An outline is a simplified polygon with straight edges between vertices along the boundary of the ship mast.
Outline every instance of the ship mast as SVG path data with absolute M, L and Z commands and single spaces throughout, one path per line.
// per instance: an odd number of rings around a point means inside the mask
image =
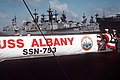
M 49 6 L 49 10 L 47 10 L 49 18 L 49 22 L 51 23 L 51 30 L 53 33 L 53 21 L 52 23 L 53 19 L 53 13 L 51 12 L 53 12 L 50 7 L 50 4 Z
M 66 16 L 64 11 L 63 10 L 62 17 L 61 18 L 62 22 L 66 22 Z
M 94 23 L 95 23 L 94 18 L 92 15 L 91 18 L 89 22 L 91 23 L 89 24 Z
M 12 20 L 12 24 L 13 26 L 17 26 L 16 18 L 17 20 L 16 16 L 16 14 Z
M 49 18 L 49 20 L 51 23 L 53 19 L 53 15 L 52 12 L 53 12 L 50 7 L 50 4 L 49 6 L 49 10 L 47 10 Z
M 19 28 L 17 27 L 17 23 L 16 18 L 17 20 L 16 16 L 16 14 L 12 20 L 12 23 L 13 29 L 16 33 L 19 32 Z
M 57 15 L 57 10 L 55 10 L 55 15 L 54 13 L 55 17 L 55 22 L 57 22 L 57 18 L 58 14 Z
M 33 22 L 34 22 L 38 23 L 38 19 L 39 17 L 37 11 L 36 13 L 36 8 L 34 14 L 33 12 L 34 18 Z
M 85 12 L 82 17 L 83 17 L 82 23 L 85 24 L 86 24 L 87 20 L 86 15 L 85 17 Z
M 99 14 L 97 12 L 95 15 L 96 20 L 98 18 Z
M 46 15 L 44 13 L 40 16 L 42 16 L 41 21 L 42 23 L 45 22 L 45 17 Z

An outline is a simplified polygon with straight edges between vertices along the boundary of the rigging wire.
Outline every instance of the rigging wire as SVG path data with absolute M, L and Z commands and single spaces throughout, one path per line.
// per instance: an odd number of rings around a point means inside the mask
M 36 21 L 34 21 L 37 26 L 41 34 L 45 40 L 53 55 L 61 69 L 65 76 L 67 80 L 69 80 L 69 79 L 61 64 L 59 60 L 57 59 L 57 55 L 56 57 L 54 50 L 53 52 L 52 49 L 50 45 L 49 45 L 47 40 L 45 36 L 39 26 Z M 33 19 L 34 20 L 35 20 L 34 16 L 33 15 L 26 2 L 24 1 L 26 0 L 23 0 L 24 3 L 31 16 Z M 51 24 L 52 26 L 52 21 Z

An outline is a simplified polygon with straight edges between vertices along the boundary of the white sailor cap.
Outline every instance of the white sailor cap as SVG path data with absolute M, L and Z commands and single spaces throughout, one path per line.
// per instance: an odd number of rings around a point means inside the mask
M 117 30 L 113 29 L 114 32 Z
M 109 29 L 105 29 L 105 31 L 109 31 Z

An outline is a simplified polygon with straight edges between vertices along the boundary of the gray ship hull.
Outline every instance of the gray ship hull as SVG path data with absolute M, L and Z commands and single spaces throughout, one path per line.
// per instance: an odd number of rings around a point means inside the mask
M 42 30 L 42 33 L 46 35 L 60 35 L 64 34 L 62 35 L 67 34 L 82 34 L 85 33 L 83 34 L 88 33 L 86 34 L 90 33 L 88 34 L 93 33 L 91 34 L 96 33 L 100 33 L 100 31 L 98 30 L 82 30 L 78 27 L 73 27 L 75 28 L 66 28 L 62 29 L 50 30 Z M 33 35 L 31 36 L 41 35 L 41 32 L 39 30 L 35 30 L 31 31 L 20 30 L 19 32 L 11 31 L 4 31 L 0 32 L 0 36 L 22 36 Z

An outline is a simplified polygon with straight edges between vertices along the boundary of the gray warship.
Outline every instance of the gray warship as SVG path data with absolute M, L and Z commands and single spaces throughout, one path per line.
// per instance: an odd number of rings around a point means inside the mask
M 67 34 L 74 34 L 89 33 L 96 33 L 100 32 L 99 28 L 99 24 L 95 21 L 94 17 L 92 15 L 89 21 L 89 23 L 87 23 L 87 19 L 84 13 L 82 17 L 83 18 L 81 22 L 79 21 L 68 21 L 66 15 L 64 11 L 63 12 L 60 17 L 60 19 L 58 19 L 58 15 L 56 10 L 54 11 L 49 7 L 48 11 L 47 9 L 48 14 L 47 15 L 43 14 L 41 15 L 41 19 L 39 19 L 38 13 L 37 13 L 35 8 L 35 12 L 33 13 L 34 17 L 34 20 L 29 21 L 25 21 L 20 28 L 19 26 L 18 28 L 17 23 L 16 17 L 15 15 L 13 19 L 12 20 L 12 26 L 8 26 L 4 27 L 3 28 L 0 32 L 0 36 L 22 36 L 33 35 L 31 36 L 41 35 L 41 33 L 38 28 L 36 24 L 35 24 L 36 22 L 39 26 L 39 27 L 43 33 L 43 34 L 47 35 L 64 34 L 62 35 Z M 48 19 L 46 19 L 46 16 L 48 16 Z

